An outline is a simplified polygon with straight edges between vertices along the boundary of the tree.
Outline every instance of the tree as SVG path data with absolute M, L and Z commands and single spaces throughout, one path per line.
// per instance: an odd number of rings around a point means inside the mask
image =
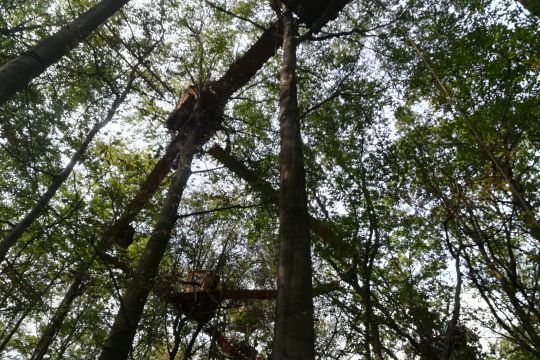
M 273 357 L 281 359 L 305 359 L 314 357 L 314 349 L 311 258 L 306 188 L 297 97 L 296 66 L 297 28 L 291 10 L 285 7 L 283 14 L 284 29 L 283 38 L 283 60 L 280 76 L 280 126 L 281 148 L 280 153 L 279 236 L 280 242 L 278 276 L 278 295 L 277 299 Z

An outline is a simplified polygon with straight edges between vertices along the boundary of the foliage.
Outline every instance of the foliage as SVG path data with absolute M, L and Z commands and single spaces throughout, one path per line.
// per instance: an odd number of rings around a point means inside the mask
M 332 247 L 324 236 L 312 234 L 314 287 L 337 283 L 337 290 L 315 297 L 318 358 L 326 359 L 371 358 L 441 358 L 448 346 L 450 359 L 498 358 L 525 359 L 540 355 L 539 309 L 540 169 L 540 45 L 539 20 L 513 1 L 355 1 L 320 33 L 302 43 L 298 52 L 299 98 L 310 214 L 345 247 Z M 68 162 L 91 127 L 106 117 L 116 95 L 124 89 L 135 65 L 133 88 L 110 123 L 98 136 L 40 217 L 27 230 L 0 266 L 0 350 L 2 358 L 29 358 L 82 264 L 90 264 L 78 293 L 49 348 L 51 358 L 93 359 L 99 355 L 123 292 L 153 230 L 167 189 L 168 177 L 134 220 L 135 240 L 127 249 L 103 244 L 104 232 L 122 215 L 173 137 L 162 126 L 187 86 L 219 78 L 277 17 L 267 1 L 133 1 L 85 42 L 0 108 L 0 233 L 3 238 L 32 207 Z M 227 289 L 274 289 L 277 275 L 278 205 L 205 152 L 214 143 L 222 144 L 232 156 L 277 190 L 279 182 L 279 55 L 271 59 L 226 105 L 222 129 L 196 154 L 191 177 L 180 206 L 179 217 L 158 275 L 180 290 L 188 272 L 197 268 L 215 271 Z M 132 351 L 134 359 L 225 358 L 216 341 L 155 290 L 147 302 Z M 96 1 L 28 1 L 0 0 L 0 63 L 4 63 L 59 28 Z M 273 301 L 225 300 L 210 323 L 234 342 L 246 341 L 267 358 L 272 347 L 274 308 Z M 456 262 L 463 281 L 459 286 Z M 452 326 L 455 309 L 460 314 Z

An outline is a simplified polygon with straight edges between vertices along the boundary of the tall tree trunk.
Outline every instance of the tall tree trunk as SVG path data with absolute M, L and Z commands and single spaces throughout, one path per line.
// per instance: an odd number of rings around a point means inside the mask
M 41 336 L 39 341 L 31 357 L 32 360 L 41 360 L 47 352 L 50 345 L 59 331 L 65 319 L 71 308 L 72 303 L 79 295 L 81 293 L 83 282 L 87 274 L 88 269 L 94 261 L 94 257 L 90 260 L 85 261 L 79 265 L 74 279 L 64 297 Z
M 100 122 L 94 125 L 79 148 L 75 153 L 66 167 L 62 170 L 60 174 L 56 176 L 46 191 L 39 199 L 36 204 L 29 213 L 24 216 L 15 226 L 11 231 L 0 243 L 0 264 L 4 261 L 9 250 L 21 237 L 24 233 L 33 223 L 46 209 L 50 201 L 54 196 L 58 190 L 67 179 L 80 159 L 85 153 L 90 144 L 99 131 L 111 121 L 119 107 L 123 102 L 131 89 L 134 78 L 134 73 L 133 71 L 123 92 L 116 98 L 108 112 L 106 117 Z M 0 78 L 0 85 L 2 80 Z
M 120 302 L 120 308 L 99 359 L 104 360 L 117 360 L 126 359 L 131 349 L 133 339 L 148 296 L 158 271 L 160 262 L 165 253 L 171 233 L 177 218 L 177 210 L 186 184 L 191 174 L 191 164 L 195 151 L 204 138 L 203 126 L 198 126 L 194 129 L 190 129 L 186 134 L 183 142 L 177 169 L 152 234 L 139 261 L 133 277 L 129 283 L 127 289 Z
M 204 324 L 202 323 L 198 323 L 195 331 L 192 335 L 190 340 L 186 348 L 184 353 L 183 360 L 187 360 L 191 359 L 193 351 L 193 347 L 197 338 L 204 326 Z
M 76 19 L 53 35 L 41 41 L 31 49 L 1 67 L 0 68 L 0 105 L 4 103 L 17 92 L 24 88 L 33 79 L 41 74 L 51 65 L 59 61 L 63 56 L 67 54 L 101 25 L 110 17 L 116 13 L 122 6 L 129 2 L 129 0 L 103 0 L 87 11 L 76 18 Z
M 297 26 L 290 11 L 286 8 L 283 15 L 284 21 L 284 51 L 280 84 L 280 122 L 281 146 L 280 159 L 281 163 L 280 178 L 279 218 L 280 222 L 280 251 L 277 283 L 278 287 L 274 336 L 273 359 L 314 359 L 313 305 L 312 296 L 312 275 L 307 200 L 301 136 L 297 102 L 296 71 Z
M 64 355 L 67 350 L 69 347 L 74 335 L 79 327 L 78 326 L 80 321 L 86 310 L 83 308 L 76 316 L 73 322 L 73 324 L 70 324 L 71 328 L 69 332 L 65 338 L 62 341 L 56 354 L 56 359 L 65 359 Z
M 175 320 L 174 320 L 172 328 L 173 332 L 173 336 L 174 340 L 172 349 L 168 350 L 169 358 L 169 360 L 175 360 L 177 354 L 179 350 L 181 341 L 182 341 L 181 334 L 180 332 L 185 325 L 186 323 L 186 319 L 184 318 L 180 318 L 183 316 L 179 313 L 177 313 Z
M 282 23 L 278 21 L 270 26 L 244 54 L 230 65 L 225 74 L 218 80 L 214 83 L 217 91 L 217 95 L 224 100 L 228 99 L 232 95 L 246 84 L 276 52 L 282 44 L 282 39 L 281 35 L 282 29 Z
M 365 248 L 361 272 L 363 280 L 362 291 L 362 298 L 365 314 L 364 320 L 366 331 L 366 338 L 367 358 L 371 359 L 371 353 L 370 346 L 373 350 L 373 356 L 375 360 L 383 360 L 381 341 L 378 329 L 379 324 L 375 321 L 371 294 L 372 294 L 371 286 L 373 274 L 374 261 L 378 254 L 381 243 L 379 228 L 379 218 L 376 212 L 372 197 L 367 184 L 364 167 L 362 165 L 361 174 L 361 187 L 367 215 L 369 220 L 369 229 L 370 235 L 365 242 L 364 246 Z

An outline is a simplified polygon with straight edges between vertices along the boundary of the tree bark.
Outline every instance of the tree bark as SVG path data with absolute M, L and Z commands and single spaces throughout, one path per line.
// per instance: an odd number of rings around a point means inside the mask
M 103 0 L 89 10 L 77 17 L 76 19 L 53 35 L 41 41 L 31 49 L 1 67 L 0 68 L 0 105 L 4 103 L 16 93 L 29 84 L 31 80 L 43 73 L 49 66 L 59 61 L 63 56 L 67 54 L 128 2 L 130 0 Z
M 314 359 L 314 343 L 311 258 L 305 177 L 297 99 L 296 68 L 297 26 L 290 11 L 286 8 L 283 15 L 284 23 L 283 61 L 280 78 L 280 127 L 281 143 L 280 160 L 281 164 L 280 177 L 279 217 L 280 221 L 280 250 L 278 270 L 276 316 L 274 335 L 273 359 Z
M 157 274 L 160 262 L 165 253 L 171 233 L 177 218 L 177 212 L 181 198 L 187 182 L 191 174 L 191 163 L 195 152 L 203 137 L 200 127 L 187 131 L 183 142 L 177 169 L 158 219 L 151 236 L 139 261 L 133 277 L 129 282 L 127 289 L 121 300 L 120 307 L 105 345 L 98 359 L 105 360 L 116 360 L 127 359 L 137 327 L 150 291 L 152 289 L 154 280 Z
M 282 44 L 282 39 L 281 35 L 282 29 L 282 23 L 278 21 L 270 26 L 246 52 L 246 53 L 231 64 L 225 74 L 218 80 L 214 84 L 217 91 L 217 95 L 225 100 L 245 85 L 276 52 Z
M 49 186 L 47 190 L 39 199 L 36 204 L 24 218 L 19 221 L 11 231 L 0 243 L 0 264 L 4 261 L 7 254 L 10 249 L 21 237 L 24 233 L 45 210 L 51 200 L 55 195 L 58 190 L 67 179 L 76 165 L 84 154 L 98 132 L 111 121 L 120 105 L 122 104 L 131 89 L 134 80 L 133 73 L 123 92 L 116 98 L 108 112 L 106 117 L 100 122 L 94 125 L 79 148 L 72 157 L 69 163 L 53 181 Z M 2 80 L 0 78 L 0 85 Z
M 188 360 L 191 358 L 193 351 L 193 347 L 198 336 L 203 328 L 204 324 L 200 323 L 198 323 L 197 327 L 190 340 L 186 347 L 183 358 L 183 360 Z

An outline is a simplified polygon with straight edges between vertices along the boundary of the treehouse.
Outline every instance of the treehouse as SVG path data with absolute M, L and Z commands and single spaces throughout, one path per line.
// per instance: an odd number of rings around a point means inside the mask
M 323 18 L 321 25 L 336 18 L 338 14 L 349 1 L 341 0 L 284 0 L 283 2 L 297 15 L 304 24 L 310 28 L 315 25 L 318 19 Z M 314 33 L 318 32 L 321 26 L 316 26 Z
M 203 323 L 208 321 L 213 318 L 218 307 L 221 301 L 219 294 L 221 290 L 221 282 L 218 274 L 211 271 L 197 270 L 188 272 L 186 280 L 183 284 L 183 289 L 181 293 L 183 296 L 179 299 L 178 303 L 181 310 L 190 319 Z

